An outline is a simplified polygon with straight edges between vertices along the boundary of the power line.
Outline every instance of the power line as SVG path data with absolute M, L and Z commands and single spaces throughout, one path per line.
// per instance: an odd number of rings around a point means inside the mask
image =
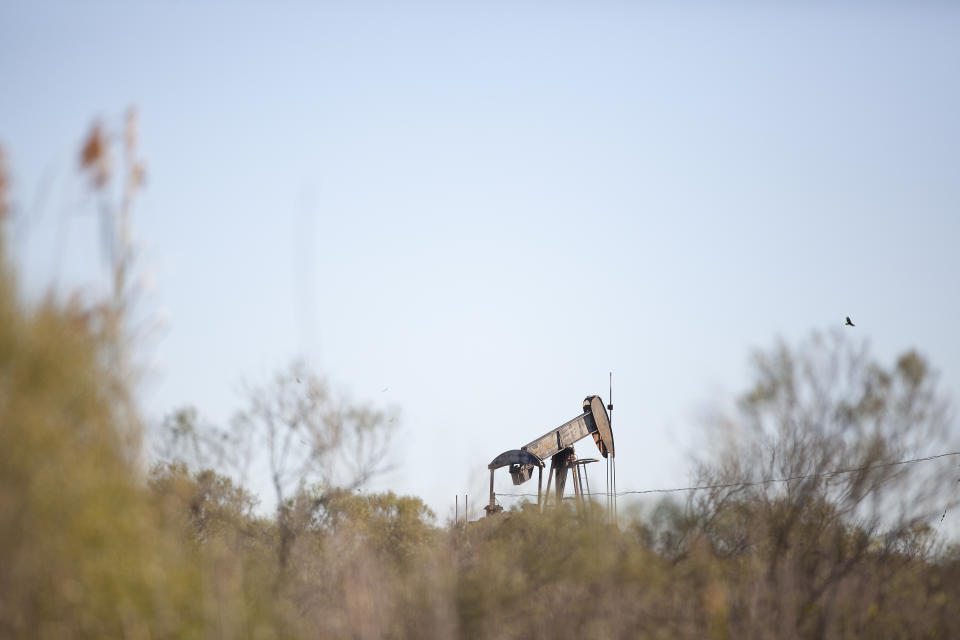
M 960 455 L 960 451 L 954 451 L 945 453 L 910 459 L 877 464 L 854 468 L 840 469 L 828 472 L 797 475 L 788 477 L 755 481 L 748 481 L 703 485 L 675 488 L 636 490 L 617 492 L 613 495 L 619 496 L 644 494 L 669 493 L 727 488 L 756 486 L 833 476 L 895 466 L 913 464 L 948 457 Z M 527 493 L 497 493 L 496 496 L 521 497 L 537 497 L 537 494 Z M 589 494 L 593 495 L 604 495 L 602 494 Z

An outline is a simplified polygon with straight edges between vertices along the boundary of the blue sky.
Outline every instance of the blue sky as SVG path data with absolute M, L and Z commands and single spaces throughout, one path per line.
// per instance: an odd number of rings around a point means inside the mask
M 483 500 L 487 461 L 574 416 L 584 395 L 605 392 L 612 369 L 621 490 L 683 485 L 689 477 L 689 456 L 710 449 L 699 428 L 705 408 L 745 388 L 748 350 L 838 326 L 848 314 L 881 359 L 917 347 L 942 371 L 944 389 L 960 399 L 960 261 L 956 247 L 960 234 L 960 10 L 947 4 L 877 3 L 798 8 L 787 3 L 230 3 L 149 2 L 66 4 L 1 2 L 0 10 L 0 142 L 7 151 L 20 217 L 12 222 L 15 254 L 28 290 L 106 287 L 91 204 L 75 168 L 79 142 L 96 117 L 117 126 L 129 104 L 138 107 L 149 183 L 134 211 L 144 273 L 157 283 L 145 308 L 170 320 L 142 356 L 151 366 L 141 391 L 143 410 L 155 420 L 177 406 L 193 405 L 210 420 L 224 422 L 242 403 L 237 388 L 301 356 L 352 397 L 402 409 L 397 471 L 377 484 L 422 496 L 443 516 L 459 491 Z

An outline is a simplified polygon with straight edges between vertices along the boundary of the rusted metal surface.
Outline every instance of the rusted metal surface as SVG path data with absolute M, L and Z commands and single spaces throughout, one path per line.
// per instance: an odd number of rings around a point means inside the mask
M 572 444 L 589 435 L 591 431 L 588 419 L 592 420 L 592 415 L 588 412 L 582 414 L 545 434 L 524 446 L 522 450 L 530 452 L 542 460 L 550 458 Z
M 495 458 L 488 465 L 488 469 L 496 469 L 505 466 L 514 464 L 519 465 L 544 466 L 542 460 L 526 450 L 509 450 L 502 453 Z
M 526 451 L 520 450 L 509 450 L 496 457 L 488 466 L 491 471 L 491 493 L 492 491 L 492 480 L 493 470 L 505 466 L 510 465 L 509 469 L 514 485 L 519 485 L 524 483 L 530 479 L 534 468 L 541 468 L 545 465 L 541 460 L 534 455 Z
M 551 468 L 554 472 L 555 476 L 555 487 L 557 502 L 559 505 L 563 498 L 565 491 L 565 486 L 568 475 L 568 471 L 573 465 L 576 459 L 573 447 L 566 447 L 554 455 L 551 459 Z M 578 485 L 574 485 L 575 494 L 579 495 Z
M 601 398 L 594 395 L 583 399 L 583 413 L 522 447 L 522 450 L 532 453 L 541 460 L 546 460 L 567 447 L 592 434 L 599 451 L 605 457 L 614 454 L 614 442 L 608 414 Z
M 594 436 L 594 440 L 600 452 L 605 458 L 609 456 L 615 457 L 614 441 L 609 416 L 601 398 L 598 396 L 588 396 L 584 401 L 583 405 L 585 412 L 589 411 L 592 416 L 594 428 L 592 432 Z

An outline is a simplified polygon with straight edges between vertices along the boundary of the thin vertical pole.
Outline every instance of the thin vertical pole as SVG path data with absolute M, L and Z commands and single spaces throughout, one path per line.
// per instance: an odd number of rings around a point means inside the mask
M 543 508 L 542 499 L 542 471 L 544 467 L 540 466 L 538 472 L 538 506 L 541 512 Z
M 494 471 L 492 468 L 490 471 L 490 502 L 489 500 L 490 509 L 489 513 L 493 513 L 493 508 L 495 503 L 494 482 Z
M 613 452 L 608 452 L 608 485 L 609 489 L 608 498 L 608 504 L 609 518 L 612 524 L 616 522 L 616 489 L 615 460 Z M 609 421 L 610 429 L 612 434 L 612 414 L 613 410 L 612 393 L 612 371 L 609 371 L 609 378 L 608 399 Z
M 572 469 L 571 469 L 574 488 L 576 507 L 577 512 L 580 513 L 583 507 L 583 497 L 580 485 L 579 469 L 579 465 L 574 464 Z
M 553 480 L 555 468 L 551 460 L 551 467 L 548 476 L 548 481 L 545 495 L 544 496 L 544 508 L 548 505 L 549 501 L 551 486 Z
M 605 460 L 606 464 L 606 508 L 608 521 L 612 520 L 611 501 L 611 486 L 610 463 L 609 452 Z
M 615 525 L 617 522 L 617 500 L 616 477 L 616 467 L 615 458 L 612 459 L 613 479 L 613 492 L 612 496 L 613 504 L 613 519 Z
M 457 494 L 455 498 L 455 524 L 459 525 L 459 495 Z

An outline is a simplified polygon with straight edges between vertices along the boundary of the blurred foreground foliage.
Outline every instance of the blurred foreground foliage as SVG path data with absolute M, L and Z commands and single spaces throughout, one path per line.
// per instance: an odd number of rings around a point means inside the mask
M 382 443 L 383 414 L 333 402 L 323 385 L 296 367 L 268 390 L 257 389 L 233 429 L 205 438 L 194 411 L 172 415 L 166 458 L 145 472 L 138 421 L 118 336 L 115 305 L 89 307 L 47 299 L 29 306 L 20 300 L 0 240 L 0 638 L 761 638 L 960 637 L 960 552 L 939 546 L 932 527 L 954 478 L 889 463 L 941 442 L 948 415 L 926 361 L 910 352 L 885 369 L 836 338 L 817 338 L 798 352 L 783 346 L 756 357 L 756 384 L 733 415 L 719 418 L 715 456 L 700 467 L 700 481 L 720 486 L 609 525 L 600 517 L 559 508 L 540 515 L 532 504 L 467 525 L 439 526 L 419 498 L 355 491 L 377 469 L 385 450 L 354 458 L 346 476 L 332 473 L 343 439 Z M 256 513 L 257 498 L 228 475 L 251 446 L 266 446 L 278 506 L 273 517 Z M 764 482 L 788 475 L 799 479 L 785 484 Z M 261 434 L 254 444 L 238 437 L 245 432 Z

